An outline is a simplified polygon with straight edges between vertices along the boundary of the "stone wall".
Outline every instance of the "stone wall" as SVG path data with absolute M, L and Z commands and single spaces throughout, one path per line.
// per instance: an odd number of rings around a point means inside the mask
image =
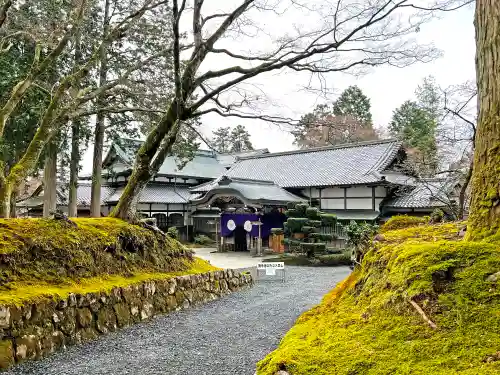
M 231 270 L 215 271 L 202 274 L 181 276 L 166 280 L 151 281 L 113 289 L 108 292 L 82 294 L 70 294 L 66 300 L 47 300 L 20 306 L 0 306 L 0 369 L 5 369 L 19 362 L 41 358 L 68 345 L 73 345 L 150 318 L 157 315 L 183 309 L 216 299 L 231 292 L 252 284 L 252 276 Z

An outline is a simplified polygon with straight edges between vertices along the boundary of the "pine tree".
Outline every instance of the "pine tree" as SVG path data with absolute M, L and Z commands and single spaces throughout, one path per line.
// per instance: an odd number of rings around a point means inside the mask
M 406 168 L 417 175 L 429 176 L 434 174 L 438 168 L 437 145 L 436 134 L 441 114 L 441 95 L 433 77 L 431 76 L 425 78 L 415 91 L 417 101 L 406 101 L 398 108 L 394 110 L 392 119 L 389 125 L 389 131 L 391 135 L 403 141 L 408 148 L 410 158 Z
M 344 90 L 336 102 L 334 102 L 331 108 L 326 104 L 320 104 L 315 107 L 312 113 L 305 114 L 299 122 L 296 130 L 291 133 L 295 136 L 295 143 L 303 148 L 334 145 L 363 141 L 373 140 L 378 138 L 372 124 L 371 106 L 369 98 L 356 86 L 351 86 Z
M 359 87 L 354 85 L 349 87 L 341 93 L 340 97 L 333 103 L 333 114 L 336 116 L 349 116 L 358 121 L 364 126 L 371 127 L 372 123 L 371 105 L 370 100 L 362 91 Z
M 217 152 L 221 153 L 225 153 L 230 152 L 231 148 L 230 127 L 221 127 L 213 131 L 212 141 L 211 139 L 212 146 Z
M 230 138 L 231 148 L 231 152 L 240 152 L 244 151 L 253 150 L 253 146 L 250 140 L 250 135 L 243 125 L 237 125 L 231 132 Z

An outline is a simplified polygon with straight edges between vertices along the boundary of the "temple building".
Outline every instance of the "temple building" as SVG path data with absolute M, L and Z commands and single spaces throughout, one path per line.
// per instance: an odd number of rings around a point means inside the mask
M 437 207 L 449 213 L 456 197 L 457 187 L 441 180 L 415 181 L 412 177 L 405 175 L 400 167 L 407 154 L 399 141 L 390 139 L 292 151 L 272 153 L 265 149 L 226 154 L 219 154 L 212 151 L 198 150 L 193 158 L 180 169 L 174 156 L 167 157 L 156 176 L 149 183 L 139 197 L 138 209 L 143 217 L 155 217 L 159 227 L 164 230 L 173 226 L 178 228 L 184 239 L 192 239 L 195 234 L 205 234 L 215 237 L 222 237 L 235 248 L 243 250 L 249 245 L 249 239 L 255 238 L 259 229 L 261 239 L 267 240 L 270 228 L 282 225 L 284 220 L 283 210 L 288 202 L 307 202 L 323 211 L 335 214 L 340 223 L 354 221 L 378 222 L 396 214 L 428 215 Z M 105 217 L 117 203 L 132 171 L 135 155 L 142 141 L 118 138 L 111 146 L 103 162 L 101 201 L 101 214 Z M 43 185 L 17 204 L 18 211 L 25 216 L 41 216 L 43 202 Z M 88 216 L 90 203 L 90 176 L 82 179 L 78 187 L 78 210 L 80 216 Z M 58 210 L 67 211 L 67 193 L 63 184 L 58 184 Z M 335 229 L 337 235 L 342 238 L 342 230 L 340 226 Z M 243 240 L 246 236 L 246 246 Z

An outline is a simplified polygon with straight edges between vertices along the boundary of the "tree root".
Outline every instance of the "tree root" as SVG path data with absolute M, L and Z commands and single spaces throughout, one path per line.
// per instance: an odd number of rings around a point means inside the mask
M 438 328 L 436 324 L 427 317 L 427 316 L 421 307 L 412 299 L 410 299 L 410 303 L 421 316 L 425 322 L 427 322 L 432 329 L 436 329 Z
M 53 220 L 57 220 L 62 221 L 70 225 L 70 226 L 77 227 L 77 224 L 68 218 L 64 212 L 57 210 L 55 211 L 50 211 L 50 213 L 53 217 L 52 218 Z
M 150 218 L 140 219 L 138 224 L 142 227 L 152 231 L 164 237 L 167 237 L 166 233 L 164 233 L 161 229 L 157 227 L 156 220 L 157 219 L 155 219 Z

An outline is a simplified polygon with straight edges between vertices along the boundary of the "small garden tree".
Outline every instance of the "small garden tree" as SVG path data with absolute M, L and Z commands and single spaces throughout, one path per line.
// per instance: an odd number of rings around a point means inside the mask
M 336 238 L 334 234 L 321 234 L 319 229 L 323 226 L 332 226 L 336 224 L 336 219 L 335 215 L 320 212 L 317 208 L 309 207 L 309 205 L 304 203 L 296 204 L 290 203 L 286 212 L 287 219 L 284 232 L 286 236 L 284 243 L 288 245 L 290 249 L 305 253 L 308 257 L 312 257 L 316 253 L 326 251 L 326 241 L 330 241 Z
M 347 235 L 347 245 L 352 248 L 352 261 L 356 264 L 360 265 L 364 255 L 368 250 L 370 246 L 372 238 L 376 234 L 379 229 L 377 225 L 373 225 L 368 223 L 358 223 L 352 220 L 348 225 L 344 227 Z

